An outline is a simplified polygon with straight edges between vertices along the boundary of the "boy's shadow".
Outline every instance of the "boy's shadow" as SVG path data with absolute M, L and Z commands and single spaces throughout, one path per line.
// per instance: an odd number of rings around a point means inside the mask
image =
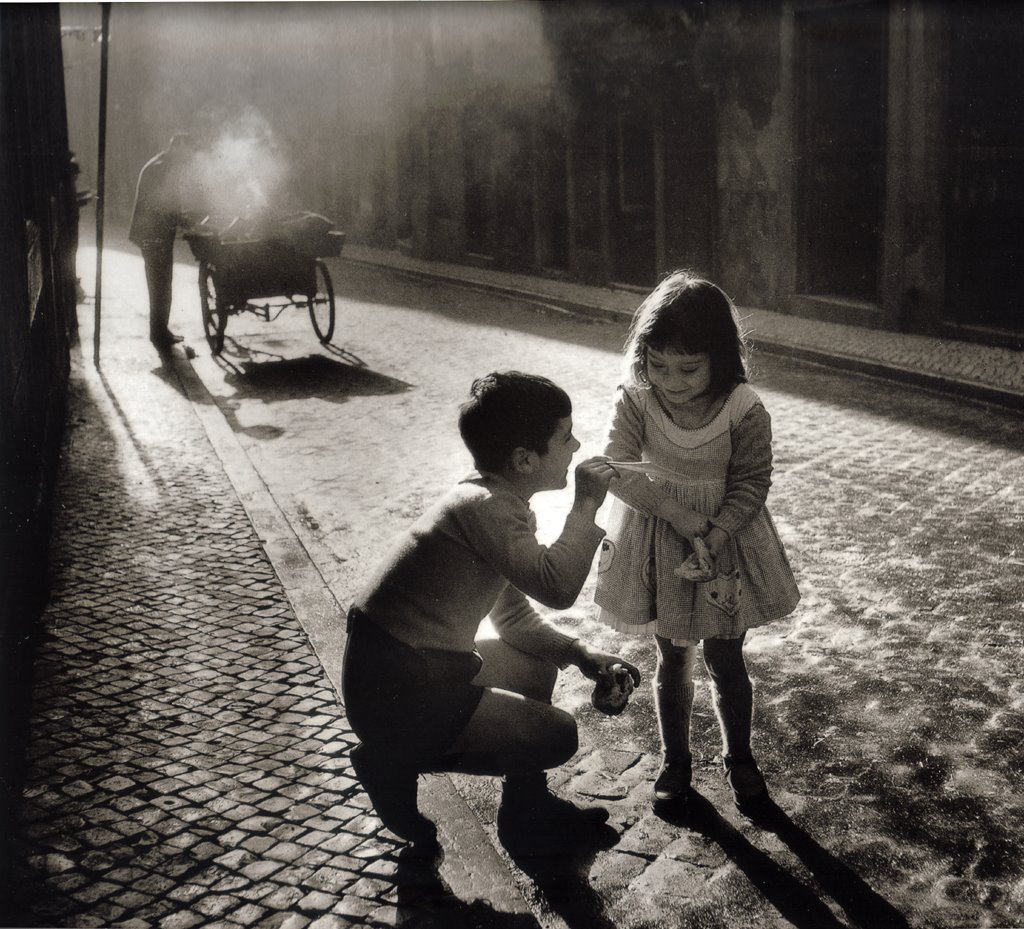
M 397 914 L 396 925 L 406 929 L 541 929 L 537 919 L 529 914 L 504 913 L 494 910 L 488 901 L 479 899 L 466 902 L 454 895 L 438 872 L 439 861 L 418 855 L 407 848 L 398 857 L 398 866 L 395 876 L 397 891 Z
M 605 915 L 605 901 L 591 885 L 588 875 L 598 852 L 612 848 L 619 841 L 619 835 L 612 827 L 604 825 L 599 827 L 586 827 L 577 834 L 567 838 L 563 847 L 538 853 L 503 842 L 512 860 L 524 873 L 542 894 L 547 904 L 572 929 L 616 929 L 616 924 Z
M 689 829 L 715 841 L 771 904 L 787 919 L 801 929 L 843 926 L 817 893 L 748 841 L 740 832 L 724 819 L 706 798 L 694 792 L 685 811 L 679 812 L 671 807 L 659 808 L 656 812 L 664 821 Z M 769 799 L 746 815 L 758 826 L 775 834 L 801 861 L 822 887 L 843 910 L 851 922 L 862 929 L 909 929 L 907 919 L 852 870 L 797 826 L 775 802 Z

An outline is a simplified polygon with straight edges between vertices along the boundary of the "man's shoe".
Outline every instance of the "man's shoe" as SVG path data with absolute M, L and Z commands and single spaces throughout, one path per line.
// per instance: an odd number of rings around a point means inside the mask
M 437 847 L 436 826 L 419 812 L 417 805 L 417 784 L 418 772 L 415 767 L 397 762 L 386 753 L 370 749 L 361 743 L 351 752 L 350 757 L 354 770 L 381 821 L 392 833 L 411 843 L 428 849 Z
M 173 345 L 183 341 L 183 337 L 168 330 L 161 333 L 151 333 L 150 341 L 158 348 L 168 348 Z
M 692 778 L 692 764 L 691 755 L 681 759 L 664 760 L 660 771 L 655 781 L 653 789 L 655 800 L 661 802 L 675 802 L 685 799 L 689 794 Z
M 739 757 L 726 754 L 723 758 L 726 779 L 733 793 L 735 805 L 742 811 L 746 808 L 755 807 L 768 798 L 767 786 L 755 760 L 751 756 Z

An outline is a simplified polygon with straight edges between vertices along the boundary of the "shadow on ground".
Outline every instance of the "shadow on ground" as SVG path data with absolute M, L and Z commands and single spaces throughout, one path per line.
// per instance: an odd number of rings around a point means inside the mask
M 959 438 L 1016 449 L 1024 448 L 1020 433 L 1020 415 L 1014 412 L 896 382 L 833 370 L 824 366 L 768 353 L 755 352 L 752 361 L 752 384 L 757 390 L 775 391 L 810 400 L 823 407 L 861 411 L 900 425 L 938 431 Z
M 246 350 L 240 359 L 222 355 L 215 360 L 224 371 L 224 382 L 232 391 L 231 396 L 218 396 L 216 402 L 233 431 L 258 440 L 279 439 L 287 430 L 272 424 L 242 425 L 237 412 L 244 400 L 256 400 L 266 404 L 288 401 L 313 399 L 341 404 L 356 396 L 376 396 L 406 392 L 413 386 L 398 379 L 369 370 L 362 361 L 344 350 L 327 346 L 340 360 L 322 355 L 309 355 L 298 358 L 287 358 L 256 350 Z
M 589 875 L 595 859 L 599 853 L 613 847 L 619 839 L 618 833 L 609 826 L 605 825 L 597 828 L 588 828 L 566 842 L 565 847 L 536 855 L 528 850 L 505 846 L 513 862 L 530 880 L 550 908 L 572 929 L 616 929 L 616 925 L 605 913 L 606 900 L 591 886 Z
M 573 345 L 607 350 L 616 354 L 621 350 L 629 320 L 603 319 L 571 314 L 550 304 L 524 297 L 508 296 L 462 284 L 434 281 L 403 272 L 380 268 L 369 268 L 348 264 L 343 273 L 334 276 L 337 298 L 366 304 L 405 308 L 456 321 L 464 325 L 498 326 L 502 329 L 567 341 Z
M 532 915 L 499 913 L 485 900 L 464 901 L 455 896 L 439 874 L 437 868 L 438 862 L 415 854 L 407 848 L 398 857 L 398 866 L 395 876 L 398 915 L 397 924 L 406 929 L 540 929 L 538 921 Z
M 410 389 L 411 385 L 392 377 L 374 372 L 361 365 L 357 365 L 321 355 L 308 355 L 300 358 L 251 357 L 238 363 L 224 359 L 218 359 L 226 369 L 225 382 L 233 388 L 238 399 L 257 399 L 267 403 L 289 400 L 316 398 L 342 404 L 353 396 L 372 396 L 399 393 Z
M 993 425 L 1005 447 L 1022 448 L 1018 414 L 996 407 L 991 408 L 969 401 L 956 399 L 904 384 L 853 374 L 757 349 L 756 334 L 751 362 L 753 385 L 843 407 L 854 407 L 898 421 L 959 436 L 978 434 L 979 440 L 992 441 Z M 617 356 L 621 351 L 629 320 L 608 320 L 567 314 L 531 300 L 478 291 L 469 286 L 428 280 L 400 272 L 349 265 L 336 278 L 338 296 L 365 303 L 400 307 L 456 320 L 461 324 L 495 325 L 507 330 L 563 340 L 571 345 L 607 351 Z
M 683 809 L 665 805 L 656 809 L 657 815 L 670 824 L 690 830 L 718 844 L 729 858 L 771 905 L 786 919 L 799 929 L 821 929 L 844 926 L 824 901 L 817 890 L 807 885 L 754 845 L 738 830 L 723 818 L 707 799 L 694 792 Z M 750 814 L 750 819 L 761 828 L 774 834 L 791 850 L 817 881 L 821 891 L 831 897 L 842 909 L 852 924 L 860 929 L 908 929 L 906 918 L 852 870 L 793 822 L 781 808 L 770 800 Z

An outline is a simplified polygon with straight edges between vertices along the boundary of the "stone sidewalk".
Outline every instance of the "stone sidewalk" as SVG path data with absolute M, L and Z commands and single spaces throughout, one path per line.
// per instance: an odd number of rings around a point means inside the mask
M 121 306 L 113 283 L 104 316 L 103 364 L 98 371 L 75 350 L 52 558 L 53 588 L 37 656 L 27 775 L 17 840 L 22 865 L 15 881 L 15 925 L 189 929 L 200 926 L 332 929 L 347 925 L 494 926 L 525 929 L 539 925 L 490 854 L 473 846 L 474 833 L 445 802 L 444 785 L 433 791 L 433 814 L 443 819 L 446 847 L 454 851 L 439 873 L 401 855 L 402 847 L 380 826 L 350 769 L 347 754 L 354 742 L 333 684 L 297 614 L 325 609 L 323 586 L 297 541 L 280 530 L 269 496 L 203 427 L 221 420 L 179 349 L 163 360 L 132 328 L 140 317 Z M 91 346 L 89 319 L 84 320 L 81 344 Z
M 886 331 L 797 317 L 763 308 L 739 308 L 756 348 L 839 369 L 878 377 L 1024 411 L 1024 356 L 1020 351 L 963 341 Z M 454 282 L 496 294 L 502 294 L 568 312 L 628 320 L 645 294 L 642 289 L 596 287 L 508 272 L 413 258 L 394 251 L 347 244 L 342 259 L 441 281 Z

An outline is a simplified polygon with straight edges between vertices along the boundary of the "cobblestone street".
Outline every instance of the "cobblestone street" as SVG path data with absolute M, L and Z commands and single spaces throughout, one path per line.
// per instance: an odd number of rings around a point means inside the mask
M 253 924 L 284 913 L 294 926 L 329 912 L 365 917 L 393 905 L 381 889 L 393 878 L 395 862 L 382 860 L 394 847 L 380 838 L 345 761 L 347 732 L 333 690 L 295 618 L 263 550 L 194 414 L 152 370 L 155 356 L 138 365 L 113 365 L 110 379 L 76 377 L 62 484 L 56 580 L 37 672 L 35 725 L 25 809 L 30 871 L 22 876 L 25 925 L 108 925 L 128 919 L 180 929 L 213 921 Z M 99 429 L 98 403 L 118 430 Z M 153 378 L 144 394 L 128 387 L 139 378 Z
M 333 346 L 319 346 L 305 314 L 230 320 L 224 357 L 213 359 L 202 336 L 194 266 L 184 254 L 176 270 L 172 327 L 184 333 L 200 384 L 185 387 L 145 342 L 142 267 L 136 256 L 112 251 L 103 374 L 80 370 L 74 381 L 54 569 L 56 583 L 39 660 L 23 837 L 28 868 L 21 882 L 26 925 L 249 926 L 326 929 L 347 924 L 527 927 L 939 927 L 1024 926 L 1024 693 L 1020 676 L 1024 612 L 1024 472 L 1020 415 L 757 352 L 753 383 L 773 417 L 776 471 L 769 502 L 804 597 L 796 613 L 751 635 L 745 650 L 756 689 L 755 745 L 777 807 L 758 823 L 737 814 L 722 776 L 717 726 L 703 679 L 698 679 L 694 740 L 699 804 L 685 822 L 654 815 L 649 798 L 659 756 L 651 696 L 645 683 L 623 716 L 603 718 L 589 704 L 589 683 L 574 671 L 563 674 L 555 700 L 581 723 L 581 752 L 552 778 L 562 796 L 606 803 L 615 841 L 569 862 L 514 860 L 493 834 L 499 785 L 490 779 L 426 778 L 427 809 L 450 820 L 441 885 L 411 866 L 374 817 L 348 767 L 349 732 L 335 693 L 342 636 L 339 610 L 306 624 L 259 517 L 206 436 L 213 418 L 224 425 L 338 605 L 344 605 L 398 531 L 469 467 L 454 415 L 474 376 L 510 367 L 549 375 L 571 394 L 582 457 L 599 451 L 618 368 L 624 321 L 583 319 L 508 298 L 337 261 L 331 264 L 339 311 Z M 597 626 L 591 579 L 576 605 L 555 621 L 653 672 L 653 645 Z M 542 535 L 556 533 L 572 499 L 568 492 L 535 498 Z M 468 899 L 459 875 L 475 870 L 508 877 Z M 451 839 L 460 815 L 473 819 L 465 840 Z

